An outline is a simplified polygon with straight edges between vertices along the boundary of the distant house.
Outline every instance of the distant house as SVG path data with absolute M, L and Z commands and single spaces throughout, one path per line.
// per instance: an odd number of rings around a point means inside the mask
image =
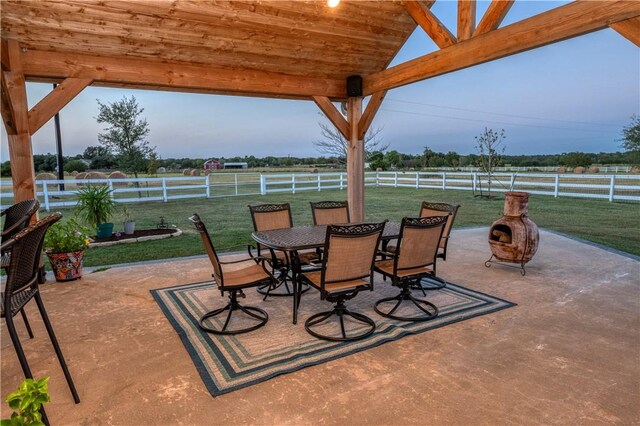
M 222 169 L 222 165 L 219 160 L 213 159 L 208 159 L 204 164 L 204 170 L 218 170 Z
M 223 166 L 224 169 L 247 169 L 248 167 L 248 163 L 246 162 L 225 162 Z

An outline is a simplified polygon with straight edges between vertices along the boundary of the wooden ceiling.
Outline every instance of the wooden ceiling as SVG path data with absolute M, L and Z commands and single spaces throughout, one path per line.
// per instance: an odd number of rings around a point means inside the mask
M 165 0 L 89 1 L 27 1 L 7 0 L 2 2 L 1 24 L 2 38 L 19 40 L 21 47 L 30 50 L 59 53 L 65 56 L 79 54 L 95 56 L 101 58 L 124 58 L 166 63 L 181 63 L 218 68 L 252 70 L 312 78 L 344 81 L 350 74 L 366 75 L 385 69 L 417 25 L 400 2 L 384 1 L 344 1 L 335 9 L 328 8 L 325 1 L 169 1 Z

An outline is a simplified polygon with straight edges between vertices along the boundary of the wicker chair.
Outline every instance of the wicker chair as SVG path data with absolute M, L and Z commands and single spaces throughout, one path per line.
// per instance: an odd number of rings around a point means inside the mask
M 206 251 L 213 267 L 213 277 L 223 296 L 225 291 L 229 293 L 229 303 L 225 306 L 206 313 L 199 319 L 199 327 L 203 330 L 213 334 L 232 335 L 253 331 L 265 325 L 269 317 L 266 311 L 257 307 L 241 305 L 238 301 L 238 297 L 244 297 L 243 289 L 251 287 L 263 286 L 270 287 L 276 280 L 266 268 L 264 258 L 253 257 L 231 262 L 220 262 L 205 226 L 198 215 L 194 214 L 190 217 L 201 237 Z M 228 328 L 234 311 L 241 311 L 257 323 L 248 327 L 233 330 Z M 204 323 L 210 319 L 224 312 L 228 311 L 224 325 L 219 329 Z M 226 265 L 249 263 L 242 269 L 229 270 Z
M 439 244 L 448 215 L 417 218 L 406 218 L 402 220 L 400 233 L 398 241 L 398 247 L 394 253 L 385 253 L 386 257 L 391 255 L 391 259 L 384 259 L 375 262 L 375 271 L 386 277 L 390 277 L 393 285 L 402 289 L 397 296 L 384 298 L 376 302 L 374 308 L 377 313 L 385 317 L 405 321 L 423 321 L 435 318 L 439 314 L 436 306 L 425 300 L 415 298 L 411 293 L 411 285 L 419 283 L 425 277 L 440 281 L 435 275 L 435 264 Z M 405 301 L 411 301 L 421 312 L 420 316 L 400 316 L 394 314 Z M 395 302 L 395 306 L 386 311 L 382 311 L 381 306 L 389 302 Z
M 269 251 L 268 261 L 272 268 L 272 274 L 277 275 L 277 279 L 276 283 L 258 287 L 257 291 L 264 295 L 264 299 L 270 296 L 293 296 L 293 286 L 290 287 L 291 278 L 289 274 L 291 265 L 291 260 L 286 252 L 263 247 L 257 243 L 257 257 L 263 256 L 264 251 Z M 255 232 L 294 227 L 289 203 L 281 204 L 269 204 L 249 205 Z M 302 263 L 311 263 L 317 256 L 314 251 L 299 252 L 300 259 Z M 308 286 L 302 290 L 305 292 L 310 288 Z M 252 257 L 251 247 L 249 247 L 249 252 Z
M 314 225 L 346 224 L 350 222 L 349 210 L 347 201 L 322 201 L 318 202 L 310 202 L 313 220 Z
M 322 269 L 318 271 L 306 272 L 300 276 L 303 281 L 318 289 L 322 300 L 326 300 L 334 304 L 334 308 L 330 311 L 318 313 L 311 316 L 305 321 L 305 328 L 309 334 L 320 339 L 332 341 L 352 341 L 366 338 L 374 332 L 376 327 L 375 322 L 370 318 L 360 313 L 352 312 L 346 308 L 345 302 L 353 298 L 362 290 L 373 290 L 373 265 L 377 248 L 386 222 L 346 225 L 329 225 L 327 229 L 324 250 L 325 255 L 322 264 Z M 341 336 L 324 334 L 313 329 L 328 320 L 335 315 L 339 318 Z M 367 325 L 366 331 L 348 336 L 344 321 L 345 315 L 360 323 Z
M 420 217 L 438 216 L 446 213 L 449 215 L 443 231 L 441 239 L 439 244 L 437 257 L 446 261 L 447 249 L 450 233 L 460 205 L 455 205 L 443 203 L 433 203 L 424 201 L 422 204 L 420 213 Z
M 35 299 L 38 308 L 71 392 L 75 403 L 80 402 L 76 389 L 43 303 L 38 286 L 40 262 L 45 234 L 49 227 L 63 216 L 59 213 L 54 213 L 17 233 L 10 239 L 2 243 L 3 249 L 11 248 L 11 255 L 8 270 L 5 290 L 2 294 L 2 305 L 1 316 L 6 319 L 7 328 L 25 377 L 29 378 L 33 377 L 13 322 L 13 318 L 30 300 Z M 43 411 L 43 419 L 47 425 L 46 416 Z
M 17 203 L 0 212 L 0 216 L 5 218 L 1 236 L 3 242 L 8 240 L 14 235 L 29 225 L 31 218 L 35 215 L 39 208 L 39 203 L 37 199 L 29 199 Z M 11 248 L 2 248 L 0 251 L 1 265 L 9 265 Z M 25 313 L 21 308 L 20 312 L 24 322 L 30 338 L 34 337 L 33 333 Z M 44 282 L 42 271 L 41 272 L 40 282 Z M 6 273 L 7 268 L 4 268 Z

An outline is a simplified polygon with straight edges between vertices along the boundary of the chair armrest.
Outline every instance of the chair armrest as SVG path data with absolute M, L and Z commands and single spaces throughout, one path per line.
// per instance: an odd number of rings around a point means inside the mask
M 382 250 L 378 250 L 376 254 L 378 255 L 385 256 L 389 257 L 394 258 L 397 256 L 397 253 L 390 252 Z
M 236 264 L 249 261 L 254 261 L 259 262 L 265 260 L 264 258 L 260 256 L 261 257 L 255 256 L 257 257 L 252 257 L 238 260 L 234 261 L 230 261 L 224 262 L 220 261 L 219 263 L 222 265 Z
M 1 236 L 4 237 L 7 235 L 9 235 L 17 228 L 22 225 L 22 223 L 24 222 L 20 221 L 13 224 L 13 225 L 6 229 L 2 231 L 1 232 Z

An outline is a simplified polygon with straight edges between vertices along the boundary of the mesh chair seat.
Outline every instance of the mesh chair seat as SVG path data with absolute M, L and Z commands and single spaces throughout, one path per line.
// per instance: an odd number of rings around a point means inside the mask
M 10 252 L 8 252 L 4 254 L 3 253 L 0 259 L 0 267 L 4 268 L 8 268 L 10 263 L 10 257 L 11 259 Z
M 355 280 L 344 281 L 329 283 L 325 283 L 324 289 L 328 293 L 334 293 L 344 291 L 349 291 L 365 287 L 370 287 L 370 283 L 363 279 L 357 279 Z M 304 273 L 304 275 L 314 287 L 321 289 L 321 275 L 322 271 L 318 270 L 320 271 L 315 271 Z
M 18 293 L 14 293 L 11 299 L 11 315 L 14 315 L 22 309 L 26 303 L 30 301 L 37 291 L 37 288 L 29 288 Z M 5 294 L 0 292 L 0 299 L 2 303 L 0 311 L 0 317 L 5 317 L 5 309 L 4 304 Z
M 404 278 L 416 275 L 430 274 L 433 273 L 433 265 L 429 265 L 427 266 L 397 270 L 395 275 L 400 278 Z M 394 259 L 389 259 L 385 260 L 375 261 L 375 268 L 388 275 L 391 276 L 394 274 Z
M 262 266 L 254 263 L 250 266 L 235 270 L 227 271 L 223 268 L 224 280 L 224 287 L 231 287 L 246 286 L 261 281 L 270 280 L 270 276 L 267 274 Z

